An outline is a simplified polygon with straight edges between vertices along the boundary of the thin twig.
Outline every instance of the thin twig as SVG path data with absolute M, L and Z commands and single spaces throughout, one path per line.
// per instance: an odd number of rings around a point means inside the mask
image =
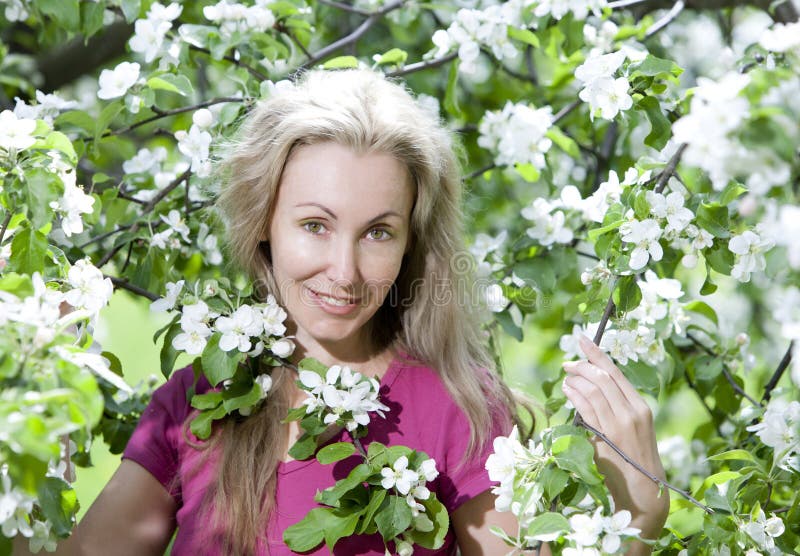
M 123 225 L 104 233 L 100 235 L 89 239 L 85 242 L 77 246 L 78 249 L 82 250 L 94 243 L 101 242 L 111 236 L 118 233 L 131 228 L 133 225 Z
M 165 197 L 173 190 L 179 186 L 183 182 L 187 180 L 191 175 L 191 169 L 186 169 L 181 175 L 177 177 L 154 196 L 142 209 L 142 214 L 148 213 Z
M 453 60 L 458 56 L 457 52 L 453 52 L 442 57 L 407 65 L 401 68 L 386 74 L 389 77 L 399 77 L 427 69 L 439 67 Z
M 221 97 L 201 102 L 197 104 L 185 107 L 177 108 L 169 110 L 161 110 L 160 113 L 122 128 L 114 130 L 110 130 L 101 136 L 106 137 L 120 135 L 142 126 L 149 124 L 162 118 L 203 108 L 221 103 L 246 102 L 247 99 L 236 97 Z M 93 138 L 87 138 L 86 141 L 92 142 Z
M 319 4 L 327 5 L 351 13 L 356 14 L 367 17 L 371 15 L 372 12 L 360 9 L 353 6 L 331 0 L 318 0 Z
M 747 394 L 733 378 L 726 364 L 723 361 L 722 369 L 723 375 L 732 387 L 738 394 L 746 399 L 756 406 L 760 406 L 759 402 Z M 694 344 L 703 350 L 704 352 L 713 357 L 719 357 L 719 355 L 706 346 L 691 334 L 687 332 L 687 338 Z
M 682 143 L 668 162 L 658 179 L 657 184 L 654 190 L 657 193 L 661 193 L 665 187 L 669 179 L 674 173 L 683 154 L 688 145 L 687 143 Z
M 397 0 L 370 14 L 354 31 L 343 37 L 324 47 L 315 53 L 297 69 L 302 70 L 312 67 L 335 52 L 358 41 L 370 28 L 386 14 L 402 6 L 405 0 Z M 295 76 L 299 72 L 294 72 Z
M 479 176 L 486 172 L 495 168 L 497 164 L 491 163 L 483 167 L 473 171 L 463 177 L 463 181 L 467 181 Z
M 0 227 L 0 244 L 2 244 L 7 228 L 12 217 L 12 211 L 7 209 L 6 215 Z
M 778 366 L 765 387 L 765 391 L 761 402 L 768 402 L 774 389 L 781 378 L 781 377 L 791 361 L 792 357 L 792 352 L 794 345 L 794 340 L 792 340 Z
M 685 498 L 698 507 L 702 509 L 709 514 L 714 514 L 714 510 L 695 499 L 691 494 L 676 487 L 654 475 L 640 465 L 628 456 L 600 431 L 588 424 L 582 421 L 582 426 L 594 434 L 604 442 L 630 465 L 631 465 L 654 482 L 677 493 Z
M 666 15 L 649 27 L 644 38 L 646 39 L 650 38 L 665 28 L 670 23 L 681 13 L 685 6 L 684 0 L 677 0 L 675 3 Z
M 135 285 L 121 278 L 115 277 L 116 276 L 105 275 L 105 277 L 109 278 L 114 286 L 124 289 L 142 297 L 144 297 L 152 301 L 158 300 L 161 297 L 145 289 Z
M 637 4 L 642 3 L 649 1 L 650 0 L 616 0 L 618 1 L 609 2 L 607 5 L 608 8 L 612 9 L 624 7 Z
M 261 81 L 269 80 L 269 77 L 232 55 L 224 55 L 223 59 L 230 62 L 239 67 L 243 68 L 255 78 Z M 201 52 L 210 56 L 211 54 L 210 50 L 200 47 L 194 45 L 190 45 L 190 50 Z
M 713 409 L 708 405 L 703 396 L 699 391 L 689 375 L 687 371 L 684 371 L 684 376 L 689 386 L 695 393 L 697 395 L 700 402 L 708 413 L 711 418 L 711 421 L 715 429 L 719 436 L 723 436 L 722 435 L 721 431 L 716 423 L 715 415 Z
M 554 125 L 556 124 L 570 113 L 579 106 L 581 105 L 581 100 L 577 99 L 565 107 L 564 107 L 554 116 L 552 124 Z

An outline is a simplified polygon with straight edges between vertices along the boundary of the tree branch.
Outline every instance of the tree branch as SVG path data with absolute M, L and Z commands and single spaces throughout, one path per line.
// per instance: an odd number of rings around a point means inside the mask
M 376 23 L 386 14 L 402 6 L 405 0 L 397 0 L 376 11 L 371 13 L 360 26 L 350 33 L 316 52 L 304 63 L 297 70 L 307 69 L 315 65 L 335 52 L 345 47 L 354 43 L 358 40 Z
M 582 102 L 580 99 L 576 99 L 575 101 L 564 107 L 554 116 L 552 124 L 554 125 L 557 123 L 579 106 L 580 106 Z
M 109 278 L 114 286 L 118 288 L 124 289 L 142 297 L 149 299 L 151 301 L 155 301 L 161 297 L 147 290 L 133 284 L 123 279 L 114 276 L 104 275 L 105 277 Z
M 790 342 L 790 343 L 788 348 L 775 371 L 765 387 L 765 391 L 761 402 L 768 402 L 774 389 L 791 361 L 792 357 L 792 352 L 794 345 L 794 340 Z
M 723 361 L 723 375 L 736 392 L 756 406 L 762 405 L 756 400 L 747 394 L 733 378 L 726 364 Z M 706 346 L 691 334 L 687 332 L 687 338 L 689 338 L 692 343 L 701 348 L 704 352 L 713 357 L 719 357 L 719 355 Z
M 0 245 L 2 244 L 7 228 L 12 217 L 12 210 L 6 210 L 6 215 L 0 227 Z
M 464 176 L 462 181 L 467 181 L 475 178 L 490 170 L 494 169 L 498 165 L 492 163 L 471 172 L 465 176 Z
M 238 67 L 244 68 L 249 73 L 258 80 L 263 81 L 269 80 L 269 77 L 232 55 L 224 55 L 223 59 L 232 63 Z M 211 50 L 193 45 L 189 45 L 189 49 L 195 51 L 203 53 L 211 56 Z
M 660 174 L 654 191 L 657 193 L 661 193 L 665 187 L 670 177 L 674 174 L 678 164 L 685 150 L 689 145 L 686 143 L 682 143 L 668 162 L 661 174 Z
M 318 3 L 332 7 L 351 13 L 356 14 L 367 17 L 371 15 L 372 12 L 360 9 L 353 6 L 349 5 L 339 2 L 331 0 L 318 0 Z
M 458 56 L 457 52 L 453 52 L 442 57 L 430 60 L 407 65 L 397 70 L 385 74 L 389 77 L 400 77 L 423 70 L 438 67 L 447 63 L 453 60 Z
M 670 23 L 681 13 L 685 6 L 684 0 L 678 0 L 665 16 L 660 19 L 648 28 L 644 38 L 647 39 L 652 37 L 665 28 Z

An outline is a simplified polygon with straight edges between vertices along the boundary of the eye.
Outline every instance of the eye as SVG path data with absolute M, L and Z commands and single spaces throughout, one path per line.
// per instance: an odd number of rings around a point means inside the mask
M 324 226 L 322 223 L 315 221 L 310 221 L 302 224 L 302 227 L 307 231 L 313 234 L 318 234 L 324 231 Z
M 381 241 L 390 239 L 392 236 L 386 229 L 382 228 L 374 228 L 368 232 L 368 237 L 371 239 Z

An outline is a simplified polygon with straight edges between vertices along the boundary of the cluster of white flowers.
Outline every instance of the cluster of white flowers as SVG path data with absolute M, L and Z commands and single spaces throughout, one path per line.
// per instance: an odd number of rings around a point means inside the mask
M 764 31 L 759 40 L 759 44 L 765 49 L 773 52 L 784 53 L 793 52 L 800 55 L 800 22 L 794 22 L 792 23 L 777 23 L 770 29 Z
M 756 543 L 761 550 L 765 550 L 771 556 L 783 555 L 783 552 L 775 546 L 775 539 L 783 534 L 785 530 L 785 524 L 781 519 L 773 514 L 768 520 L 764 512 L 757 504 L 751 515 L 751 520 L 744 525 L 743 529 Z
M 0 111 L 0 151 L 5 151 L 5 154 L 11 155 L 18 152 L 26 149 L 33 145 L 36 141 L 34 134 L 36 126 L 35 120 L 22 117 L 18 117 L 15 113 L 9 110 Z
M 623 537 L 634 538 L 639 535 L 640 529 L 630 526 L 632 517 L 629 511 L 623 510 L 609 516 L 603 515 L 603 507 L 599 507 L 590 515 L 586 513 L 575 513 L 570 516 L 569 521 L 571 531 L 565 537 L 575 546 L 565 547 L 561 554 L 568 556 L 596 556 L 622 553 L 623 546 L 622 541 Z
M 0 493 L 0 529 L 6 538 L 13 538 L 19 534 L 29 539 L 29 548 L 31 552 L 37 553 L 43 548 L 49 552 L 55 551 L 57 544 L 57 538 L 52 531 L 52 527 L 50 521 L 41 521 L 32 517 L 33 505 L 36 499 L 26 494 L 17 487 L 12 485 L 8 472 L 7 465 L 3 464 L 0 468 L 0 481 L 3 489 Z
M 195 112 L 193 116 L 193 123 L 188 132 L 184 130 L 175 131 L 175 136 L 178 141 L 178 148 L 182 154 L 191 160 L 191 170 L 199 177 L 206 177 L 210 175 L 211 171 L 211 163 L 209 157 L 209 149 L 213 138 L 207 129 L 213 124 L 213 118 L 211 112 L 206 109 L 202 109 Z
M 495 153 L 495 162 L 499 165 L 530 164 L 539 170 L 546 166 L 545 153 L 552 147 L 552 142 L 546 135 L 553 122 L 552 107 L 547 107 L 536 109 L 524 104 L 514 104 L 509 101 L 501 111 L 487 111 L 480 123 L 478 145 Z
M 747 150 L 733 135 L 749 115 L 749 101 L 738 95 L 750 81 L 749 75 L 736 72 L 730 72 L 717 81 L 705 78 L 698 78 L 698 86 L 694 88 L 690 106 L 690 112 L 675 122 L 672 127 L 673 137 L 676 142 L 689 144 L 682 158 L 683 163 L 703 169 L 708 173 L 715 190 L 722 190 L 733 176 L 737 174 L 743 158 L 747 160 Z
M 632 98 L 628 93 L 630 85 L 626 77 L 613 77 L 626 59 L 626 55 L 622 50 L 608 54 L 593 54 L 582 64 L 575 69 L 575 77 L 584 85 L 579 94 L 580 99 L 589 103 L 591 110 L 590 114 L 592 118 L 598 114 L 605 119 L 612 120 L 619 112 L 632 108 Z
M 426 487 L 427 482 L 435 480 L 439 474 L 434 459 L 428 459 L 423 461 L 416 470 L 409 469 L 409 459 L 405 456 L 401 456 L 390 466 L 382 467 L 381 472 L 382 477 L 381 484 L 384 489 L 396 489 L 401 495 L 406 496 L 406 501 L 415 517 L 426 510 L 417 500 L 426 500 L 430 498 L 430 490 Z
M 653 271 L 648 269 L 644 274 L 644 279 L 637 282 L 642 295 L 641 303 L 626 315 L 626 321 L 635 321 L 640 325 L 654 326 L 667 318 L 667 323 L 663 331 L 664 337 L 668 337 L 674 332 L 681 335 L 685 333 L 685 328 L 689 321 L 683 305 L 679 300 L 683 295 L 682 286 L 679 280 L 668 278 L 659 278 Z
M 113 286 L 111 280 L 105 277 L 101 271 L 90 262 L 88 258 L 76 261 L 70 268 L 67 275 L 67 281 L 72 288 L 65 293 L 64 300 L 75 308 L 84 310 L 94 316 L 104 307 L 108 304 L 113 293 Z
M 710 469 L 707 460 L 707 452 L 704 443 L 698 440 L 687 441 L 684 437 L 675 435 L 658 441 L 658 451 L 665 468 L 670 483 L 678 488 L 687 489 L 691 486 L 690 481 L 692 477 L 697 476 L 704 477 L 709 475 Z
M 61 229 L 66 237 L 70 237 L 74 234 L 82 233 L 84 229 L 82 214 L 92 214 L 95 200 L 92 196 L 84 193 L 83 189 L 76 184 L 76 170 L 64 160 L 58 152 L 50 151 L 51 162 L 48 168 L 58 175 L 64 185 L 64 194 L 56 201 L 52 201 L 48 206 L 61 216 Z
M 540 17 L 548 15 L 559 21 L 564 16 L 571 11 L 575 20 L 582 20 L 586 19 L 590 11 L 596 16 L 600 16 L 603 8 L 607 5 L 607 0 L 534 0 L 535 7 L 533 12 L 535 16 Z
M 219 23 L 221 36 L 228 39 L 237 33 L 247 33 L 251 31 L 268 31 L 275 23 L 275 17 L 272 11 L 267 7 L 270 2 L 266 0 L 257 0 L 253 6 L 246 6 L 238 2 L 230 3 L 226 0 L 221 0 L 216 5 L 203 7 L 203 14 L 208 20 Z
M 62 111 L 74 109 L 78 107 L 77 101 L 70 101 L 63 99 L 54 93 L 46 94 L 36 89 L 35 96 L 37 103 L 32 105 L 28 104 L 20 98 L 15 98 L 16 104 L 15 103 L 14 114 L 19 118 L 36 120 L 38 119 L 43 120 L 52 125 L 53 121 Z
M 516 425 L 508 437 L 498 436 L 493 440 L 493 453 L 489 455 L 485 464 L 490 480 L 501 484 L 492 489 L 492 493 L 496 495 L 495 510 L 502 512 L 510 511 L 519 519 L 522 527 L 527 527 L 537 514 L 544 510 L 542 497 L 543 491 L 541 484 L 537 479 L 541 471 L 551 458 L 550 454 L 545 453 L 544 445 L 530 438 L 526 447 L 519 441 L 519 432 Z
M 145 63 L 149 63 L 157 58 L 171 51 L 170 58 L 175 58 L 177 54 L 175 50 L 179 48 L 179 43 L 175 41 L 165 49 L 164 42 L 167 34 L 172 27 L 173 20 L 180 16 L 183 8 L 180 4 L 172 3 L 166 7 L 158 2 L 154 2 L 151 6 L 145 19 L 140 19 L 135 22 L 135 32 L 129 42 L 131 50 L 143 54 Z
M 556 210 L 559 206 L 543 198 L 537 198 L 531 205 L 522 209 L 521 216 L 534 224 L 526 230 L 527 235 L 543 246 L 549 246 L 557 243 L 566 244 L 572 242 L 574 235 L 573 230 L 566 225 L 566 214 L 561 210 Z
M 20 21 L 25 21 L 29 16 L 27 5 L 23 0 L 7 0 L 3 3 L 5 4 L 5 9 L 4 13 L 5 17 L 9 22 Z
M 748 427 L 747 430 L 754 432 L 765 445 L 773 449 L 775 465 L 785 468 L 789 467 L 794 468 L 796 472 L 800 472 L 800 402 L 796 401 L 788 402 L 781 398 L 772 398 L 768 404 L 761 421 Z
M 269 295 L 265 303 L 250 305 L 241 305 L 230 315 L 222 315 L 212 311 L 204 301 L 198 300 L 182 305 L 180 324 L 182 331 L 172 340 L 172 345 L 175 349 L 193 355 L 200 355 L 207 345 L 208 339 L 214 332 L 220 333 L 219 347 L 224 351 L 239 351 L 257 357 L 267 346 L 274 355 L 284 358 L 292 354 L 296 346 L 290 339 L 281 337 L 287 329 L 283 323 L 287 316 L 286 312 L 279 306 L 273 296 Z M 167 284 L 167 297 L 156 301 L 150 306 L 153 311 L 169 310 L 175 305 L 183 287 L 183 281 Z
M 775 242 L 760 223 L 755 230 L 747 230 L 740 234 L 734 236 L 729 240 L 728 247 L 731 252 L 735 254 L 735 263 L 731 271 L 731 276 L 741 282 L 750 282 L 751 273 L 763 271 L 766 266 L 766 261 L 763 253 L 774 247 Z
M 333 365 L 327 370 L 324 378 L 314 371 L 300 369 L 298 377 L 308 396 L 303 402 L 308 415 L 319 411 L 325 424 L 341 423 L 349 431 L 355 431 L 359 425 L 366 426 L 370 423 L 369 412 L 375 412 L 382 417 L 390 409 L 378 400 L 380 385 L 376 379 L 365 377 L 346 366 Z
M 495 271 L 502 269 L 504 265 L 499 256 L 499 251 L 507 236 L 507 232 L 503 230 L 495 238 L 481 232 L 477 235 L 470 251 L 477 265 L 476 272 L 478 292 L 483 302 L 491 313 L 501 312 L 508 307 L 509 301 L 504 294 L 502 286 L 491 278 Z
M 433 42 L 437 49 L 433 55 L 437 58 L 457 49 L 460 62 L 459 71 L 469 75 L 476 75 L 478 68 L 477 62 L 482 47 L 489 49 L 497 60 L 504 61 L 515 60 L 521 52 L 508 36 L 508 26 L 520 27 L 522 23 L 521 16 L 524 9 L 530 4 L 530 0 L 511 0 L 509 1 L 491 5 L 482 10 L 474 9 L 460 9 L 447 30 L 437 30 L 432 37 Z
M 137 63 L 133 62 L 120 62 L 113 70 L 105 69 L 101 72 L 99 79 L 99 89 L 97 94 L 100 99 L 108 100 L 124 96 L 128 91 L 139 79 L 141 66 Z
M 171 209 L 167 216 L 160 215 L 160 219 L 167 225 L 166 229 L 153 235 L 151 239 L 151 246 L 161 249 L 174 248 L 178 248 L 181 244 L 180 239 L 182 238 L 185 243 L 190 243 L 191 241 L 189 236 L 190 230 L 186 222 L 180 212 L 175 209 Z

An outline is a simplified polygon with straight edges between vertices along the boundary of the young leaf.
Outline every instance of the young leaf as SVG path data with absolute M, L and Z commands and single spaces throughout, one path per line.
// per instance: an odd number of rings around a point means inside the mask
M 324 465 L 336 462 L 347 458 L 354 454 L 356 450 L 354 444 L 347 442 L 340 442 L 328 445 L 320 449 L 316 456 L 317 460 Z
M 315 508 L 310 511 L 301 521 L 287 528 L 283 534 L 283 540 L 290 549 L 295 552 L 307 552 L 313 549 L 323 542 L 325 537 L 323 524 L 327 515 L 331 513 L 331 510 L 326 508 Z
M 375 520 L 379 531 L 384 540 L 388 542 L 407 529 L 411 523 L 412 517 L 411 509 L 408 505 L 405 498 L 390 494 L 388 495 L 381 508 L 375 515 Z

